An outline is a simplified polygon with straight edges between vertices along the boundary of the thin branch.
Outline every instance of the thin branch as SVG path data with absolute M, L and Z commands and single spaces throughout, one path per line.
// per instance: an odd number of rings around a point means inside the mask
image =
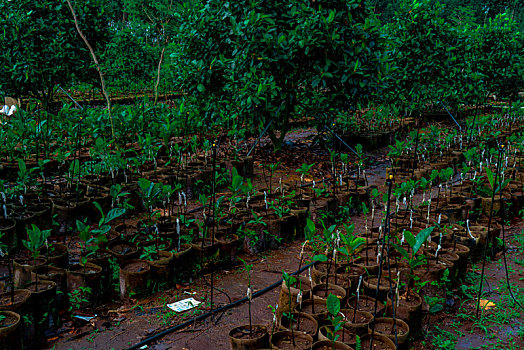
M 155 85 L 154 92 L 155 96 L 154 105 L 156 105 L 158 98 L 158 88 L 160 81 L 160 74 L 161 68 L 163 61 L 165 49 L 165 45 L 162 49 L 160 58 L 158 64 L 157 76 L 157 80 Z
M 79 26 L 76 14 L 70 0 L 67 0 L 68 5 L 73 16 L 74 22 L 78 33 L 88 48 L 90 52 L 100 77 L 102 91 L 104 96 L 106 100 L 109 116 L 111 124 L 111 130 L 113 139 L 116 146 L 116 140 L 114 130 L 114 125 L 112 116 L 111 111 L 111 103 L 105 87 L 105 80 L 101 68 L 94 51 L 87 39 L 81 30 Z

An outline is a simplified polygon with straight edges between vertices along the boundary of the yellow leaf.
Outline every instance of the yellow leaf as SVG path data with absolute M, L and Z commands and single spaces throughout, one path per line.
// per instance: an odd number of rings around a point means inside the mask
M 483 309 L 489 310 L 490 309 L 496 308 L 496 304 L 488 300 L 482 299 L 480 301 L 480 307 Z

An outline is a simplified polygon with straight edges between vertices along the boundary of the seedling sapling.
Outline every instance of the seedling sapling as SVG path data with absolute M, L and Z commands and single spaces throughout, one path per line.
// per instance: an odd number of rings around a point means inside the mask
M 292 336 L 292 340 L 293 346 L 296 346 L 293 328 L 292 321 L 293 323 L 292 310 L 292 297 L 290 292 L 288 293 L 289 297 L 289 309 L 287 315 L 289 319 L 289 322 Z M 291 286 L 297 281 L 295 277 L 283 271 L 283 279 L 288 289 L 288 291 L 291 291 Z
M 51 231 L 50 229 L 46 230 L 41 230 L 33 223 L 31 228 L 27 227 L 28 240 L 23 240 L 24 245 L 30 252 L 31 250 L 34 266 L 36 268 L 36 259 L 40 256 L 39 249 L 46 243 Z M 38 292 L 38 274 L 35 274 L 36 280 L 35 279 L 36 292 Z
M 254 265 L 246 263 L 247 262 L 240 258 L 238 259 L 243 263 L 246 273 L 247 271 L 248 277 L 248 286 L 246 295 L 248 299 L 248 304 L 249 324 L 249 328 L 250 336 L 252 339 L 252 327 L 251 306 L 252 297 L 251 280 L 251 271 Z
M 434 230 L 434 226 L 426 228 L 419 232 L 415 238 L 412 233 L 408 231 L 404 231 L 403 235 L 405 240 L 409 246 L 408 250 L 411 250 L 411 254 L 399 245 L 393 244 L 394 248 L 407 260 L 409 267 L 409 271 L 406 295 L 406 299 L 409 297 L 409 293 L 412 287 L 412 282 L 414 278 L 414 269 L 419 266 L 423 265 L 426 261 L 426 257 L 423 255 L 416 255 L 424 243 L 428 238 Z
M 335 346 L 336 342 L 339 337 L 338 331 L 340 331 L 343 327 L 344 322 L 343 321 L 343 316 L 339 315 L 340 311 L 340 299 L 333 294 L 329 294 L 327 298 L 326 305 L 327 303 L 327 309 L 329 313 L 329 320 L 330 318 L 332 328 L 328 328 L 328 332 L 327 337 L 331 340 L 332 344 L 332 349 L 335 350 Z

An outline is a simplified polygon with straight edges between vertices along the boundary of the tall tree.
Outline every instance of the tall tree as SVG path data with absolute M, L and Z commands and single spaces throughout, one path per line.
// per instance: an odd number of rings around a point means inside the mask
M 0 92 L 17 96 L 28 96 L 38 98 L 46 107 L 52 98 L 57 83 L 67 86 L 74 81 L 94 81 L 97 76 L 96 70 L 92 68 L 89 53 L 82 41 L 78 39 L 71 14 L 65 0 L 38 0 L 0 1 L 0 13 L 5 14 L 0 17 L 0 27 L 4 34 L 0 38 L 0 68 L 3 73 L 0 83 Z M 109 29 L 100 0 L 84 0 L 79 8 L 78 15 L 80 21 L 85 24 L 85 34 L 93 44 L 95 50 L 99 47 L 103 47 L 108 40 L 110 35 Z
M 364 0 L 331 1 L 327 2 L 290 0 L 249 0 L 231 1 L 209 0 L 197 6 L 186 5 L 186 11 L 177 36 L 180 50 L 173 54 L 174 64 L 178 72 L 177 86 L 187 92 L 188 102 L 198 105 L 204 117 L 211 119 L 228 111 L 230 118 L 241 118 L 249 125 L 270 125 L 268 132 L 276 151 L 280 149 L 284 138 L 291 126 L 290 121 L 301 113 L 322 113 L 337 107 L 347 106 L 370 97 L 378 88 L 383 68 L 382 61 L 383 39 L 379 31 L 380 26 Z
M 155 34 L 153 45 L 160 47 L 157 69 L 157 78 L 154 87 L 154 92 L 155 96 L 154 103 L 156 104 L 158 97 L 158 87 L 160 82 L 161 70 L 167 46 L 172 35 L 172 26 L 177 13 L 176 9 L 178 5 L 178 1 L 172 0 L 159 0 L 155 1 L 143 0 L 124 0 L 125 7 L 133 19 L 148 24 Z

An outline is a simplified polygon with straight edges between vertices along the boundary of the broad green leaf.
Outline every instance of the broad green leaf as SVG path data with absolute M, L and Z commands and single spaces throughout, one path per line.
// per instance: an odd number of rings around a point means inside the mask
M 416 242 L 414 235 L 409 231 L 404 231 L 404 237 L 406 242 L 413 248 Z
M 494 190 L 494 175 L 490 168 L 488 167 L 486 167 L 486 171 L 489 183 L 492 190 Z
M 121 216 L 126 212 L 125 208 L 112 208 L 108 213 L 105 220 L 105 223 L 108 223 L 117 218 Z
M 334 317 L 338 315 L 340 311 L 340 300 L 333 294 L 329 294 L 326 301 L 328 312 Z
M 319 255 L 315 255 L 312 259 L 313 261 L 322 262 L 326 262 L 328 260 L 326 255 L 322 254 L 317 254 Z
M 335 15 L 335 10 L 331 10 L 329 13 L 329 15 L 327 21 L 329 23 L 333 22 Z
M 426 228 L 421 231 L 417 234 L 415 243 L 413 247 L 413 255 L 415 255 L 418 251 L 424 242 L 427 241 L 428 237 L 430 236 L 434 229 L 434 225 L 430 227 Z
M 309 218 L 307 218 L 307 222 L 305 227 L 304 230 L 304 234 L 306 239 L 310 241 L 313 239 L 313 236 L 316 230 L 315 223 Z

